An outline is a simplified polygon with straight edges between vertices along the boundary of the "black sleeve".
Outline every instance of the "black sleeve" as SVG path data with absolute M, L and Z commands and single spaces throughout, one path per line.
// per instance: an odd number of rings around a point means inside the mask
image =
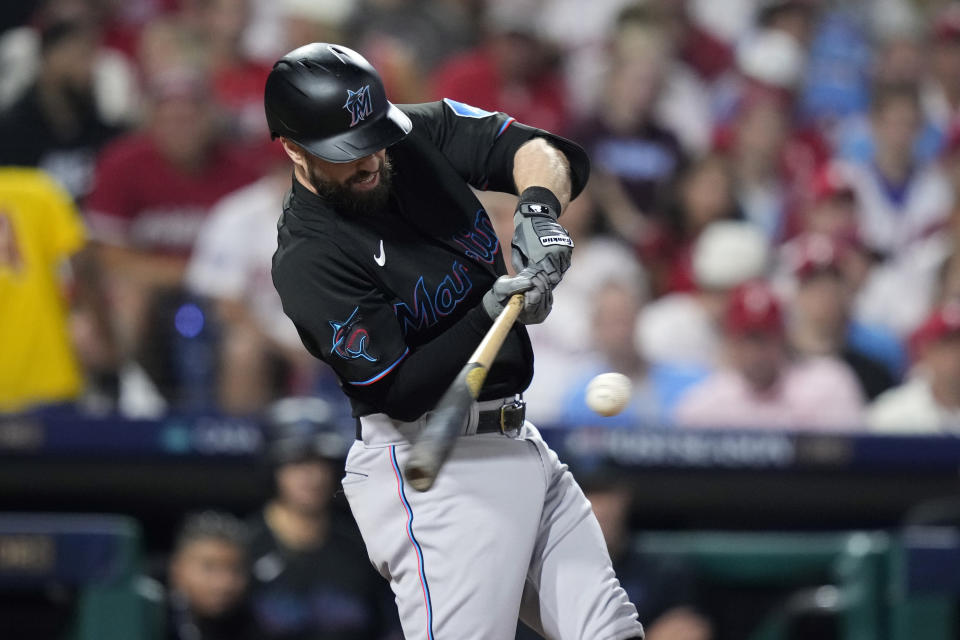
M 391 303 L 358 271 L 353 271 L 347 261 L 330 261 L 329 254 L 322 260 L 291 256 L 277 263 L 274 272 L 274 281 L 286 313 L 294 323 L 307 350 L 331 366 L 340 378 L 347 394 L 377 408 L 394 419 L 413 420 L 434 407 L 459 370 L 466 362 L 492 323 L 482 305 L 477 305 L 443 333 L 412 351 L 407 346 Z
M 407 347 L 391 305 L 359 269 L 354 269 L 335 245 L 311 247 L 293 254 L 287 254 L 274 263 L 273 278 L 285 312 L 295 325 L 304 345 L 311 354 L 329 364 L 345 384 L 362 386 L 372 384 L 383 377 L 408 355 Z
M 589 162 L 586 152 L 576 143 L 551 133 L 522 124 L 504 113 L 487 111 L 445 98 L 441 101 L 401 107 L 414 123 L 414 131 L 429 138 L 447 159 L 463 179 L 477 189 L 499 191 L 516 194 L 516 188 L 513 178 L 514 155 L 523 144 L 534 137 L 543 137 L 565 154 L 571 166 L 572 198 L 580 194 L 589 176 Z

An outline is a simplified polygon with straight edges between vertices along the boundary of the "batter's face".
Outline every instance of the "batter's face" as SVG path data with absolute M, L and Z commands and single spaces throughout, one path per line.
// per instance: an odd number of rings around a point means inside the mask
M 379 210 L 386 204 L 391 180 L 391 165 L 385 149 L 348 163 L 333 163 L 314 156 L 287 140 L 283 139 L 284 147 L 295 164 L 297 179 L 319 196 L 327 201 L 334 210 L 349 214 L 363 214 Z

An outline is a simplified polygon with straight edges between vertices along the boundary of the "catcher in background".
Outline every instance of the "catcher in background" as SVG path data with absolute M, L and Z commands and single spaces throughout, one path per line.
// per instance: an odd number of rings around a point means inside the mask
M 357 53 L 343 46 L 315 43 L 290 52 L 275 64 L 265 87 L 265 108 L 272 137 L 279 138 L 295 167 L 292 188 L 284 204 L 273 268 L 274 284 L 307 349 L 335 369 L 357 419 L 357 439 L 346 458 L 343 488 L 375 568 L 391 583 L 406 638 L 502 640 L 513 639 L 518 617 L 545 637 L 562 640 L 619 640 L 644 637 L 636 611 L 617 581 L 596 518 L 576 481 L 525 418 L 521 395 L 533 375 L 533 354 L 524 325 L 543 321 L 551 309 L 553 290 L 570 264 L 573 243 L 557 219 L 564 206 L 584 188 L 589 168 L 585 152 L 573 143 L 509 118 L 450 100 L 398 107 L 388 102 L 378 73 Z M 524 293 L 519 325 L 512 328 L 466 421 L 457 446 L 430 492 L 413 492 L 400 474 L 411 445 L 433 408 L 512 294 Z M 500 241 L 471 187 L 519 194 L 512 256 L 517 275 L 508 277 Z

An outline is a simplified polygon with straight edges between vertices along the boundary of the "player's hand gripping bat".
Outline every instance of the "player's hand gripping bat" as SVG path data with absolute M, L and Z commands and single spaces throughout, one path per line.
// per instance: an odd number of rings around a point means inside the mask
M 490 367 L 523 306 L 524 294 L 518 293 L 511 297 L 466 364 L 458 374 L 429 417 L 425 426 L 419 437 L 413 445 L 403 473 L 408 481 L 417 491 L 426 491 L 431 488 L 441 468 L 449 456 L 457 439 L 461 435 L 472 404 L 478 396 Z

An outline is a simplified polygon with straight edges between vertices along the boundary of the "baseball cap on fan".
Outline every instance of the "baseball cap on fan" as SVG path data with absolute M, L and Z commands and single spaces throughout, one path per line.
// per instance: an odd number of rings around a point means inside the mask
M 812 189 L 814 203 L 819 203 L 830 199 L 841 198 L 856 201 L 856 194 L 850 182 L 838 167 L 833 164 L 827 164 L 818 171 L 814 178 Z
M 781 306 L 772 288 L 764 281 L 756 280 L 744 284 L 736 288 L 731 296 L 724 319 L 724 328 L 727 335 L 742 336 L 753 334 L 782 334 L 784 327 Z
M 729 290 L 747 281 L 762 277 L 766 272 L 769 259 L 769 245 L 763 234 L 752 224 L 740 221 L 716 221 L 706 227 L 697 239 L 693 250 L 692 263 L 694 279 L 698 287 L 703 290 Z
M 813 276 L 825 273 L 842 274 L 841 263 L 843 256 L 844 248 L 838 240 L 825 234 L 815 233 L 809 233 L 797 238 L 793 243 L 792 270 L 795 277 L 800 281 L 805 281 Z
M 738 69 L 748 79 L 766 86 L 792 90 L 798 85 L 802 77 L 805 61 L 805 54 L 801 45 L 791 35 L 770 29 L 765 29 L 743 40 L 736 49 L 736 58 Z

